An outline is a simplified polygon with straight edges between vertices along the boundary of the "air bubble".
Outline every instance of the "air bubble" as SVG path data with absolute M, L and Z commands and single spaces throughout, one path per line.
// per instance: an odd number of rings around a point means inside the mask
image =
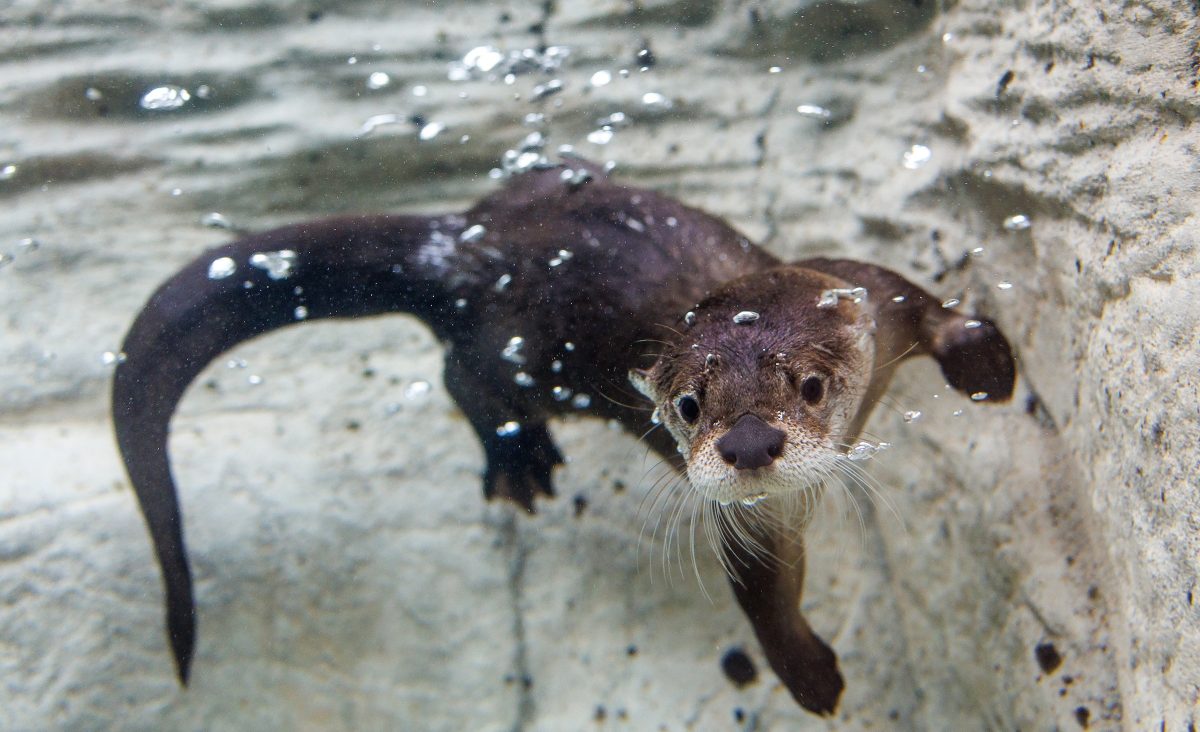
M 7 164 L 0 167 L 0 181 L 8 180 L 14 177 L 18 170 L 18 166 L 15 164 Z
M 685 325 L 689 326 L 689 327 L 695 324 L 697 317 L 694 311 L 688 311 L 684 316 L 683 320 Z
M 554 386 L 551 391 L 553 398 L 557 401 L 564 401 L 570 398 L 572 394 L 572 390 L 563 386 Z
M 1028 216 L 1021 214 L 1017 214 L 1006 217 L 1003 221 L 1003 228 L 1010 231 L 1017 231 L 1029 229 L 1031 226 L 1031 221 Z
M 432 389 L 430 382 L 418 379 L 413 381 L 406 386 L 403 392 L 404 398 L 411 401 L 422 399 L 428 395 Z
M 573 352 L 577 346 L 572 342 L 568 341 L 564 343 L 564 349 L 568 352 Z
M 589 84 L 594 87 L 602 87 L 610 83 L 612 79 L 612 74 L 607 70 L 600 70 L 593 73 L 589 80 Z
M 498 278 L 498 279 L 492 288 L 497 292 L 504 292 L 511 283 L 513 279 L 512 275 L 507 273 Z
M 236 272 L 236 263 L 231 257 L 220 257 L 212 261 L 209 266 L 207 275 L 209 279 L 216 280 L 227 278 Z
M 757 321 L 760 317 L 759 313 L 752 311 L 742 311 L 733 316 L 733 322 L 737 324 L 748 324 Z
M 588 142 L 597 145 L 607 145 L 612 139 L 614 134 L 611 129 L 599 129 L 589 133 L 586 138 Z
M 903 155 L 903 166 L 907 169 L 914 170 L 923 166 L 929 162 L 932 156 L 932 152 L 930 148 L 924 145 L 918 144 L 913 144 Z
M 906 296 L 902 295 L 898 295 L 891 298 L 891 301 L 895 303 L 902 303 L 906 301 Z
M 1014 285 L 1010 282 L 1006 281 L 1002 281 L 997 284 L 997 288 L 1001 290 L 1008 290 L 1012 289 Z
M 309 315 L 308 307 L 301 305 L 296 307 L 293 312 L 294 318 L 299 321 L 300 320 L 306 320 Z
M 802 104 L 796 107 L 797 113 L 804 117 L 815 119 L 821 121 L 829 121 L 832 117 L 832 112 L 828 109 L 818 105 L 808 104 Z
M 108 366 L 112 366 L 125 363 L 127 359 L 126 353 L 119 351 L 105 351 L 100 358 L 102 364 Z
M 860 441 L 850 449 L 847 455 L 850 460 L 858 462 L 870 459 L 880 452 L 890 448 L 890 443 L 882 442 L 875 444 L 865 441 Z
M 421 127 L 419 131 L 418 136 L 421 141 L 429 141 L 435 138 L 446 129 L 446 125 L 439 122 L 431 122 Z
M 209 212 L 200 217 L 199 222 L 202 226 L 225 229 L 233 229 L 233 226 L 229 219 L 219 212 Z
M 904 422 L 909 423 L 913 423 L 919 420 L 922 416 L 922 412 L 918 410 L 912 410 L 904 412 L 903 417 Z
M 947 309 L 953 308 L 961 304 L 961 300 L 957 298 L 949 298 L 941 303 L 941 307 Z
M 868 295 L 866 288 L 860 287 L 852 288 L 835 288 L 823 291 L 817 303 L 817 307 L 823 309 L 828 309 L 836 307 L 840 299 L 847 299 L 857 304 L 862 302 L 867 299 Z
M 260 375 L 252 374 L 247 377 L 247 383 L 252 386 L 262 385 L 263 379 Z
M 572 406 L 578 409 L 585 409 L 591 406 L 591 397 L 586 394 L 576 394 L 572 401 Z
M 512 336 L 501 352 L 501 357 L 505 360 L 518 365 L 525 365 L 526 359 L 522 352 L 525 342 L 523 337 L 519 336 Z
M 462 232 L 459 237 L 459 242 L 475 242 L 481 240 L 486 233 L 486 228 L 482 225 L 476 224 L 471 226 Z
M 297 257 L 296 251 L 288 249 L 283 250 L 254 253 L 248 261 L 251 266 L 265 271 L 271 280 L 280 280 L 288 278 L 294 274 Z
M 508 421 L 496 427 L 496 434 L 501 437 L 513 437 L 520 433 L 521 429 L 520 423 L 516 421 Z
M 363 123 L 358 132 L 359 137 L 365 136 L 371 133 L 379 127 L 398 123 L 402 120 L 399 115 L 392 113 L 372 115 Z
M 671 100 L 662 94 L 657 92 L 648 92 L 642 95 L 642 104 L 647 107 L 654 109 L 658 109 L 665 110 L 673 107 Z
M 963 325 L 964 329 L 976 329 L 982 326 L 982 322 L 978 320 L 970 319 L 965 321 Z
M 518 371 L 514 376 L 514 382 L 521 387 L 531 387 L 535 384 L 533 377 L 524 371 Z
M 655 425 L 661 424 L 661 417 L 660 410 L 656 407 L 653 411 L 650 416 L 650 422 Z
M 166 111 L 178 109 L 185 105 L 191 98 L 190 92 L 183 87 L 172 85 L 165 85 L 150 89 L 140 98 L 139 107 L 149 111 Z
M 973 401 L 982 401 L 987 400 L 989 396 L 988 392 L 981 391 L 970 394 L 970 399 Z
M 386 87 L 392 82 L 389 76 L 386 72 L 377 71 L 370 74 L 367 79 L 366 84 L 367 88 L 373 90 L 378 90 Z

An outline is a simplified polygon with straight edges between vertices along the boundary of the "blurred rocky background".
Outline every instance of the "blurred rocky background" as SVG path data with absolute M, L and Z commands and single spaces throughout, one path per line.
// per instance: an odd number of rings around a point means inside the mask
M 842 730 L 1193 729 L 1200 700 L 1200 506 L 1199 385 L 1200 30 L 1194 3 L 879 0 L 431 2 L 9 0 L 0 4 L 0 646 L 0 729 Z M 108 383 L 125 329 L 158 282 L 207 248 L 247 231 L 337 212 L 456 210 L 497 187 L 497 176 L 566 147 L 614 166 L 619 179 L 666 192 L 722 216 L 783 257 L 831 254 L 874 260 L 998 321 L 1020 356 L 1019 398 L 1002 407 L 978 406 L 945 388 L 932 361 L 911 361 L 868 428 L 894 447 L 869 463 L 882 497 L 837 489 L 813 535 L 805 611 L 839 653 L 848 688 L 830 721 L 804 714 L 771 674 L 711 555 L 677 556 L 642 501 L 660 473 L 639 443 L 599 422 L 575 421 L 556 426 L 568 463 L 556 477 L 561 496 L 532 518 L 480 498 L 481 451 L 440 385 L 440 346 L 408 317 L 304 325 L 241 347 L 201 376 L 174 423 L 173 452 L 197 581 L 200 635 L 191 688 L 177 687 L 163 630 L 161 582 L 108 426 Z M 720 669 L 724 653 L 741 646 L 758 668 L 757 679 L 738 687 Z

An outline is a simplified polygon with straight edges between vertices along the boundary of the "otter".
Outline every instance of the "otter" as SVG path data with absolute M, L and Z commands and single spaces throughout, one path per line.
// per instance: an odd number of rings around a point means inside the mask
M 550 416 L 581 415 L 613 420 L 638 436 L 658 422 L 643 440 L 683 474 L 704 507 L 704 525 L 770 665 L 798 703 L 816 714 L 833 714 L 844 686 L 834 651 L 813 632 L 799 610 L 805 563 L 803 533 L 821 487 L 847 455 L 900 360 L 919 355 L 933 356 L 951 386 L 981 402 L 1005 401 L 1012 395 L 1016 372 L 1009 344 L 992 321 L 954 311 L 903 277 L 873 264 L 826 258 L 784 263 L 720 220 L 656 192 L 618 184 L 603 169 L 579 158 L 521 173 L 464 213 L 429 216 L 365 215 L 322 219 L 255 234 L 205 252 L 161 285 L 136 317 L 124 341 L 113 383 L 112 414 L 118 446 L 150 534 L 165 584 L 167 629 L 178 678 L 186 686 L 197 636 L 192 581 L 168 450 L 169 422 L 187 387 L 207 364 L 234 345 L 276 329 L 321 318 L 359 318 L 399 312 L 417 316 L 445 346 L 444 384 L 478 436 L 486 457 L 482 490 L 488 499 L 508 499 L 533 514 L 538 496 L 553 497 L 552 470 L 564 461 L 546 425 Z M 628 380 L 653 403 L 654 413 L 604 393 Z

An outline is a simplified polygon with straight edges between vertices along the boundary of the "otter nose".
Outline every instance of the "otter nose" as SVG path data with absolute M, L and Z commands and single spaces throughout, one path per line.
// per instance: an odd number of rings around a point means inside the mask
M 772 427 L 753 414 L 744 414 L 727 433 L 716 442 L 716 450 L 726 462 L 738 469 L 753 469 L 770 465 L 782 452 L 786 435 L 783 431 Z

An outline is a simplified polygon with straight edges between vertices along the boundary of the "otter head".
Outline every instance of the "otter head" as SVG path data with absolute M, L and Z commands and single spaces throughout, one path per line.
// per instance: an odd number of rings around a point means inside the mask
M 657 417 L 676 439 L 692 487 L 706 498 L 724 504 L 740 501 L 750 505 L 763 498 L 814 489 L 829 475 L 835 461 L 855 436 L 873 373 L 875 320 L 839 279 L 796 267 L 784 267 L 730 281 L 685 316 L 682 329 L 650 369 L 630 371 L 633 385 L 656 404 Z

